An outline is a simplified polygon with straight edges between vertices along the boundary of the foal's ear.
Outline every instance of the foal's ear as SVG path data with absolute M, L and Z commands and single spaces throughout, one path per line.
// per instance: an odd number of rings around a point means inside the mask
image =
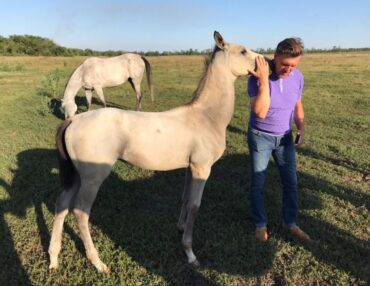
M 219 32 L 218 31 L 214 31 L 214 37 L 217 48 L 218 47 L 223 50 L 227 47 L 227 43 L 223 40 L 223 38 Z

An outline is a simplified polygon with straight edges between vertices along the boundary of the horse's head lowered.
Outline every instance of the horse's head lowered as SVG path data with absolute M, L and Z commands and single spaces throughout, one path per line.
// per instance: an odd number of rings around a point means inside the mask
M 77 106 L 75 102 L 73 100 L 63 101 L 62 99 L 62 103 L 61 107 L 64 108 L 65 119 L 66 119 L 70 118 L 74 116 L 77 110 Z

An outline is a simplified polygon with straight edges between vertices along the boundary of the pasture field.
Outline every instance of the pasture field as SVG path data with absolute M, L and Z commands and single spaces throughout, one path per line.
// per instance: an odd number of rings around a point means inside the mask
M 220 161 L 215 164 L 206 186 L 194 233 L 194 249 L 202 266 L 195 269 L 188 266 L 180 243 L 181 237 L 175 228 L 180 211 L 185 170 L 158 172 L 139 169 L 119 162 L 101 188 L 93 208 L 90 222 L 93 238 L 102 260 L 112 269 L 109 275 L 98 273 L 87 260 L 74 218 L 71 214 L 66 218 L 59 270 L 49 272 L 47 254 L 56 198 L 61 191 L 54 141 L 55 131 L 63 119 L 57 100 L 48 108 L 44 82 L 47 75 L 58 69 L 62 79 L 55 93 L 61 98 L 70 73 L 85 59 L 80 57 L 0 57 L 0 285 L 227 285 L 366 285 L 370 283 L 370 180 L 370 52 L 346 53 L 306 54 L 299 68 L 305 75 L 304 103 L 306 118 L 306 138 L 304 146 L 298 150 L 298 161 L 300 200 L 299 225 L 313 237 L 311 243 L 304 243 L 287 235 L 281 227 L 281 194 L 278 173 L 271 161 L 266 189 L 266 207 L 271 237 L 265 245 L 255 240 L 247 196 L 249 187 L 248 153 L 245 138 L 249 109 L 245 77 L 237 80 L 235 113 L 227 131 L 227 149 Z M 152 66 L 155 100 L 152 104 L 144 81 L 143 111 L 162 111 L 189 102 L 203 71 L 203 56 L 170 56 L 166 57 L 147 57 Z M 129 84 L 104 90 L 109 105 L 125 109 L 135 109 L 135 95 Z M 80 91 L 77 100 L 80 112 L 86 111 L 84 94 Z M 95 96 L 94 108 L 102 108 Z

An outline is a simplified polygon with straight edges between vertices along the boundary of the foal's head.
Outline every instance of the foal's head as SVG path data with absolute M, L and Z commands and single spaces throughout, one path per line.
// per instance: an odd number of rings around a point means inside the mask
M 231 71 L 234 76 L 239 76 L 248 75 L 250 70 L 255 70 L 256 66 L 256 57 L 261 55 L 248 49 L 243 46 L 235 44 L 231 44 L 224 41 L 220 33 L 216 31 L 214 33 L 214 37 L 216 44 L 216 49 L 222 50 L 225 56 L 228 60 L 228 62 Z

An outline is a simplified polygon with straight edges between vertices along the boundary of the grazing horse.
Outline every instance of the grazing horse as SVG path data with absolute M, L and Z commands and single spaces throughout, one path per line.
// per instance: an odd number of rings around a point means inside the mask
M 144 70 L 146 70 L 146 75 L 152 101 L 153 101 L 153 87 L 151 77 L 151 67 L 147 59 L 137 54 L 128 53 L 116 57 L 104 58 L 91 57 L 87 59 L 74 71 L 67 84 L 62 102 L 62 108 L 64 108 L 65 116 L 66 119 L 73 116 L 77 110 L 77 106 L 74 99 L 77 93 L 82 86 L 85 90 L 88 110 L 90 110 L 93 91 L 95 90 L 102 103 L 106 108 L 106 103 L 103 92 L 103 87 L 111 87 L 120 85 L 128 80 L 136 93 L 136 110 L 141 110 L 141 99 L 142 101 L 141 83 L 143 76 Z
M 102 109 L 80 114 L 64 122 L 57 131 L 57 144 L 60 166 L 60 175 L 65 189 L 57 199 L 56 212 L 49 249 L 50 259 L 50 268 L 57 268 L 64 219 L 70 209 L 75 215 L 88 258 L 98 271 L 107 272 L 108 268 L 100 259 L 91 237 L 88 224 L 91 208 L 100 186 L 111 171 L 113 165 L 118 159 L 142 168 L 161 171 L 186 168 L 187 172 L 182 202 L 182 207 L 177 226 L 183 232 L 182 243 L 189 263 L 197 265 L 198 261 L 192 249 L 193 225 L 200 206 L 204 186 L 210 174 L 212 165 L 222 156 L 226 143 L 226 130 L 234 111 L 234 83 L 239 76 L 248 75 L 255 67 L 255 58 L 259 55 L 242 46 L 225 42 L 219 32 L 214 32 L 216 45 L 199 84 L 190 103 L 164 112 L 138 112 L 109 108 Z

